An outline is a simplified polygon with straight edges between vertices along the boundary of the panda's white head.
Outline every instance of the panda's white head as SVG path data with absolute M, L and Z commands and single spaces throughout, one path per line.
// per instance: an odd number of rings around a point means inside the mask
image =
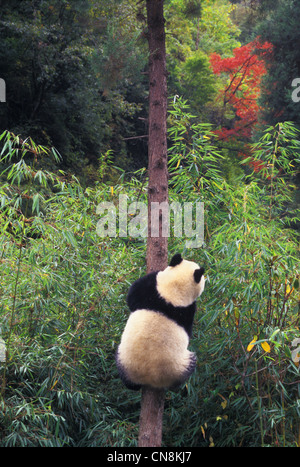
M 202 294 L 205 285 L 204 270 L 205 269 L 194 262 L 183 259 L 180 254 L 175 254 L 172 259 L 169 266 L 164 270 L 157 273 L 157 289 L 162 298 L 163 298 L 174 306 L 189 306 Z

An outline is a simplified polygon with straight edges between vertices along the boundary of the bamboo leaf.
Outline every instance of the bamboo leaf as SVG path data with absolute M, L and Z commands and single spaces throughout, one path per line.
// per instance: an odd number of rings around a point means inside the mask
M 247 347 L 247 351 L 250 352 L 254 346 L 257 340 L 257 336 L 255 336 L 253 340 L 249 343 Z
M 271 349 L 270 345 L 265 341 L 266 342 L 262 342 L 261 345 L 261 346 L 265 352 L 270 353 Z

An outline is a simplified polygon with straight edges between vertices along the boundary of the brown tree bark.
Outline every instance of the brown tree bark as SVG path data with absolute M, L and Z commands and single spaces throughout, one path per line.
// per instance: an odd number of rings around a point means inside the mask
M 139 447 L 160 447 L 162 440 L 162 428 L 164 405 L 165 391 L 162 389 L 156 389 L 148 387 L 144 387 L 142 390 L 141 408 L 139 424 L 139 436 L 138 443 Z
M 147 255 L 147 272 L 164 269 L 167 265 L 167 246 L 168 238 L 162 236 L 162 222 L 160 217 L 158 238 L 153 236 L 153 222 L 151 222 L 151 212 L 154 213 L 154 205 L 151 203 L 160 203 L 168 201 L 168 180 L 167 157 L 167 78 L 166 67 L 165 34 L 163 8 L 164 0 L 147 0 L 147 16 L 149 51 L 149 127 L 148 150 L 148 173 L 149 177 L 148 196 L 148 232 Z
M 168 237 L 163 235 L 161 213 L 157 218 L 160 225 L 154 226 L 155 221 L 150 214 L 154 212 L 155 203 L 168 202 L 168 179 L 167 156 L 167 84 L 164 19 L 163 8 L 164 0 L 146 0 L 147 8 L 148 39 L 149 45 L 149 125 L 148 148 L 148 173 L 149 177 L 148 196 L 148 228 L 147 251 L 147 272 L 162 270 L 167 266 L 167 253 Z M 143 387 L 142 394 L 139 433 L 139 447 L 161 447 L 162 435 L 162 427 L 165 391 L 148 387 Z M 154 227 L 158 227 L 157 231 L 153 237 Z

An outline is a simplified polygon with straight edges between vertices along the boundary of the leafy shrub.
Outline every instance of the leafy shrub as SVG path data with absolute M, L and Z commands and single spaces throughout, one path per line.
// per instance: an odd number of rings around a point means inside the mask
M 128 177 L 122 172 L 118 183 L 112 187 L 109 181 L 99 183 L 93 188 L 83 189 L 76 179 L 35 170 L 35 159 L 23 157 L 25 149 L 34 148 L 38 158 L 41 152 L 30 140 L 28 148 L 10 134 L 6 134 L 2 149 L 1 219 L 1 275 L 0 279 L 1 307 L 1 335 L 7 346 L 6 361 L 0 362 L 1 401 L 0 420 L 0 445 L 5 446 L 136 446 L 140 401 L 140 394 L 126 390 L 119 381 L 114 361 L 114 354 L 127 317 L 126 296 L 129 285 L 145 272 L 146 239 L 124 237 L 100 238 L 96 232 L 98 203 L 105 200 L 118 204 L 119 194 L 127 193 L 129 200 L 146 200 L 147 179 L 143 170 Z M 288 226 L 299 216 L 295 212 L 292 220 L 284 210 L 292 198 L 294 169 L 292 157 L 299 157 L 297 150 L 288 151 L 298 146 L 295 130 L 289 124 L 267 130 L 259 145 L 254 146 L 254 156 L 265 162 L 264 171 L 230 185 L 222 176 L 222 155 L 215 149 L 213 132 L 209 126 L 195 123 L 185 104 L 178 99 L 170 113 L 170 199 L 180 201 L 205 201 L 204 248 L 186 250 L 185 238 L 169 237 L 170 255 L 178 251 L 206 266 L 207 286 L 199 304 L 191 347 L 198 355 L 198 367 L 193 376 L 178 393 L 168 392 L 166 396 L 163 441 L 166 446 L 290 446 L 299 444 L 299 366 L 291 345 L 299 335 L 299 250 L 297 233 Z M 33 200 L 31 212 L 21 212 L 19 202 L 25 194 Z M 269 150 L 275 135 L 277 160 Z M 40 234 L 33 235 L 32 225 Z M 267 162 L 271 156 L 275 164 Z
M 178 408 L 177 416 L 173 398 L 170 405 L 171 420 L 177 421 L 169 426 L 172 439 L 178 439 L 181 445 L 251 446 L 260 445 L 299 445 L 298 421 L 299 417 L 299 363 L 291 356 L 291 346 L 294 339 L 299 337 L 299 235 L 287 226 L 299 217 L 299 210 L 292 217 L 287 211 L 295 189 L 293 182 L 296 172 L 295 167 L 299 161 L 299 143 L 296 129 L 289 123 L 266 129 L 259 143 L 253 145 L 253 157 L 264 165 L 261 172 L 231 185 L 224 180 L 220 170 L 222 160 L 213 146 L 213 136 L 204 125 L 195 125 L 191 115 L 181 108 L 174 110 L 177 120 L 171 130 L 175 143 L 171 150 L 171 180 L 175 180 L 177 192 L 187 200 L 201 195 L 205 201 L 205 244 L 203 249 L 194 252 L 194 257 L 207 266 L 207 286 L 200 303 L 194 339 L 191 344 L 198 355 L 198 370 L 185 388 L 188 394 L 185 407 Z

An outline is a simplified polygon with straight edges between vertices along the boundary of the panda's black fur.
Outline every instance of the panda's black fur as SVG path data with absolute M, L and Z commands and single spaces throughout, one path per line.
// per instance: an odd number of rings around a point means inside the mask
M 194 302 L 190 305 L 186 307 L 180 307 L 174 306 L 166 301 L 158 294 L 156 280 L 158 271 L 147 274 L 147 275 L 134 282 L 130 287 L 127 298 L 127 303 L 130 310 L 132 312 L 142 308 L 151 310 L 163 314 L 185 329 L 189 337 L 191 337 L 193 321 L 196 310 L 196 303 Z
M 127 334 L 125 340 L 126 344 L 130 343 L 129 350 L 122 349 L 122 339 L 116 354 L 116 361 L 120 377 L 125 385 L 130 389 L 138 390 L 141 386 L 139 377 L 134 381 L 128 375 L 129 361 L 132 369 L 138 370 L 137 376 L 141 374 L 139 368 L 143 367 L 144 379 L 148 364 L 155 372 L 155 377 L 160 370 L 159 383 L 153 383 L 153 387 L 160 387 L 164 372 L 162 362 L 158 363 L 159 367 L 156 372 L 156 366 L 149 356 L 149 352 L 145 350 L 147 344 L 142 346 L 142 351 L 131 352 L 137 341 L 136 332 L 140 326 L 140 316 L 147 315 L 147 323 L 151 319 L 151 323 L 157 322 L 157 332 L 161 333 L 159 324 L 165 327 L 166 337 L 174 339 L 178 338 L 183 344 L 182 353 L 178 354 L 177 347 L 174 348 L 175 357 L 175 364 L 178 357 L 178 364 L 182 369 L 178 374 L 176 366 L 174 374 L 171 372 L 171 389 L 180 386 L 193 372 L 196 365 L 196 355 L 186 349 L 191 336 L 194 317 L 196 310 L 196 304 L 195 299 L 188 306 L 176 306 L 171 303 L 173 299 L 173 292 L 168 302 L 158 291 L 157 277 L 160 271 L 156 271 L 148 274 L 134 282 L 130 287 L 127 298 L 127 303 L 131 313 L 126 326 L 132 330 L 129 339 Z M 183 260 L 180 254 L 175 254 L 169 264 L 174 272 L 177 265 L 184 264 L 183 268 L 187 267 L 192 269 L 189 283 L 195 283 L 195 288 L 202 286 L 201 294 L 204 288 L 204 283 L 200 282 L 205 270 L 194 263 Z M 148 326 L 142 333 L 142 342 L 154 341 L 156 332 L 149 334 Z M 167 352 L 166 344 L 162 344 L 162 348 L 155 348 L 154 353 Z M 181 279 L 180 268 L 177 273 Z M 165 271 L 168 276 L 170 268 Z M 140 314 L 134 318 L 135 312 Z M 171 361 L 169 356 L 167 367 Z M 165 324 L 169 320 L 170 324 Z

